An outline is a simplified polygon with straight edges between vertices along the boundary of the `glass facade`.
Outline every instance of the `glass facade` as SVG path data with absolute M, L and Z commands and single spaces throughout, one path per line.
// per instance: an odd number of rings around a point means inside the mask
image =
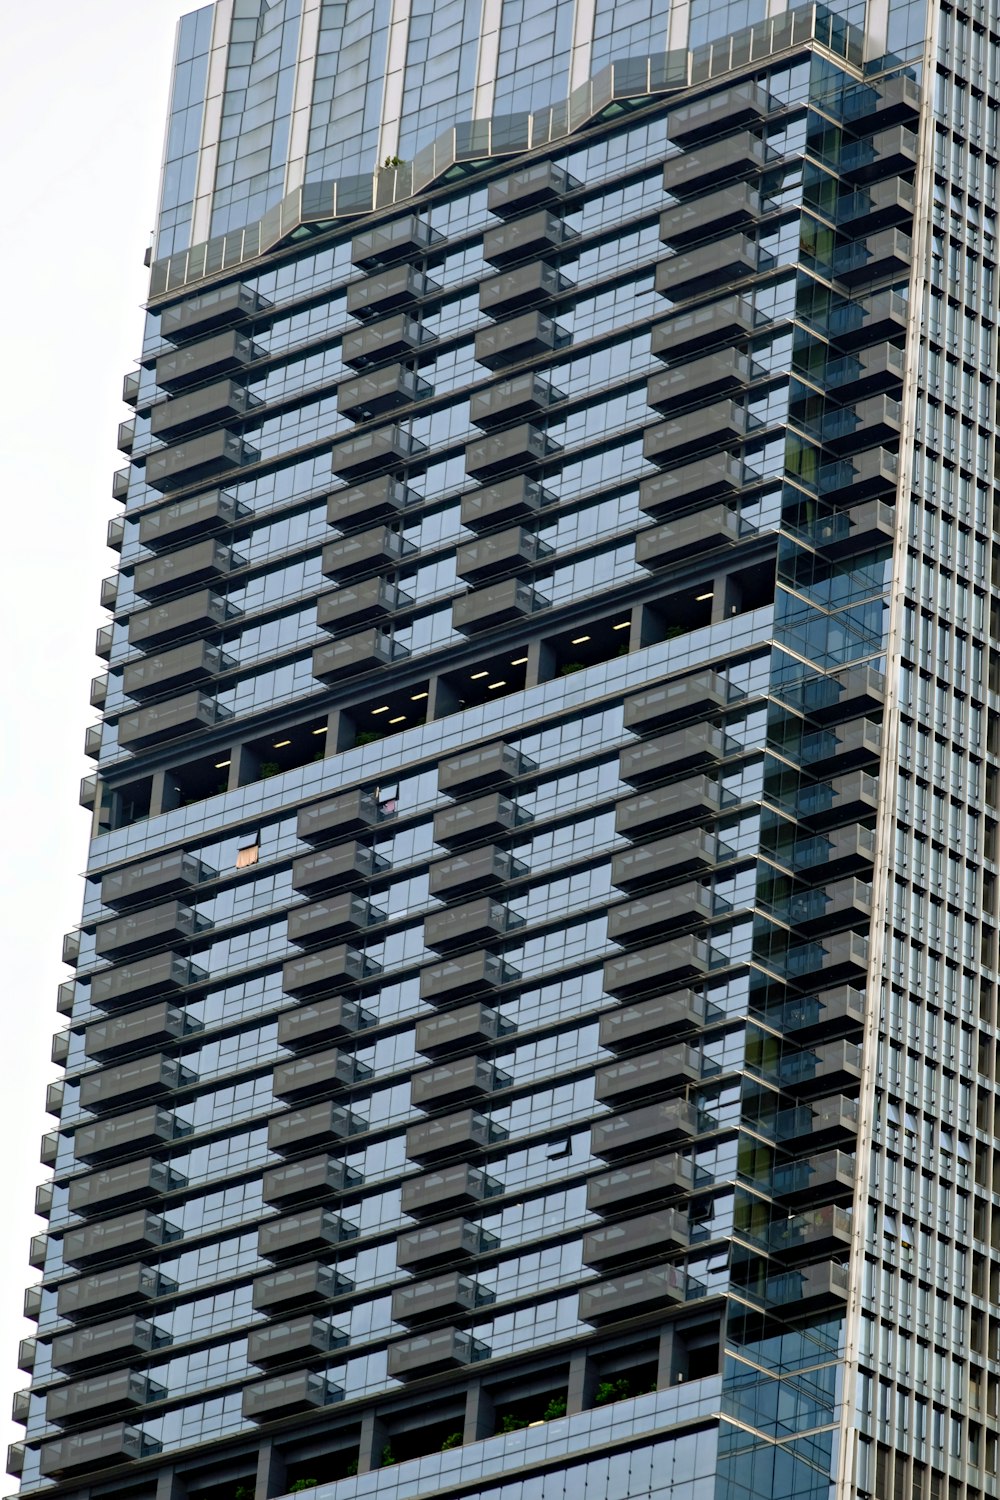
M 264 1500 L 317 1488 L 325 1499 L 648 1500 L 966 1500 L 997 1492 L 994 1186 L 998 689 L 994 610 L 995 218 L 1000 22 L 955 11 L 557 4 L 553 8 L 224 0 L 181 22 L 151 295 L 109 531 L 120 565 L 106 583 L 84 801 L 94 821 L 80 929 L 67 935 L 54 1085 L 31 1314 L 11 1468 L 25 1494 L 95 1500 Z

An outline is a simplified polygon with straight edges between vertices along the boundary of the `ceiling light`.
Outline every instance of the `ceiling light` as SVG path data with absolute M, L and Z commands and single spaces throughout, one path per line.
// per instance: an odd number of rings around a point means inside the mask
M 582 644 L 591 640 L 591 636 L 588 634 L 572 639 L 571 644 L 576 645 Z
M 229 767 L 232 761 L 228 759 L 217 763 L 215 763 L 215 768 L 218 769 Z
M 310 732 L 314 735 L 325 735 L 328 731 L 328 726 L 322 726 Z
M 413 695 L 411 695 L 411 701 L 416 702 L 424 700 L 428 698 L 428 692 L 424 691 Z
M 389 721 L 390 725 L 405 722 L 405 715 L 400 715 L 393 718 Z
M 709 591 L 696 596 L 695 595 L 695 602 L 704 602 L 714 598 L 714 591 Z
M 483 670 L 469 675 L 472 681 L 478 680 L 488 676 L 489 674 L 488 670 Z
M 520 658 L 514 659 L 511 661 L 511 665 L 515 666 L 526 665 L 529 657 L 525 656 Z
M 630 628 L 631 622 L 629 619 L 621 622 L 614 624 L 612 628 L 614 631 L 618 631 Z
M 383 705 L 371 711 L 373 715 L 384 713 L 390 711 L 390 705 Z
M 489 684 L 488 685 L 488 689 L 492 691 L 506 686 L 505 680 L 500 680 Z
M 285 739 L 278 742 L 274 742 L 273 748 L 283 748 L 291 745 L 291 739 Z

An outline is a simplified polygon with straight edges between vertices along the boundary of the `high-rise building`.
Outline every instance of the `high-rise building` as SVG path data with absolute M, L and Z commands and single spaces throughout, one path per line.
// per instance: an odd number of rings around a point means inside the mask
M 597 0 L 220 0 L 180 22 L 146 328 L 108 536 L 120 566 L 106 581 L 85 802 L 94 821 L 81 926 L 68 936 L 50 1133 L 27 1310 L 39 1327 L 20 1353 L 32 1383 L 14 1402 L 27 1433 L 9 1457 L 23 1494 L 82 1500 L 263 1500 L 318 1487 L 329 1500 L 861 1500 L 971 1500 L 1000 1491 L 1000 1098 L 996 1092 L 1000 634 L 1000 525 L 995 448 L 1000 17 L 996 4 L 863 0 L 845 6 Z

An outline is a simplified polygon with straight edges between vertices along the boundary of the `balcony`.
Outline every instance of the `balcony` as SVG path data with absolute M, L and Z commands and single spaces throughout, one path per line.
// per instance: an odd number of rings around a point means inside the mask
M 99 1070 L 84 1075 L 80 1081 L 80 1106 L 92 1112 L 101 1112 L 143 1099 L 147 1100 L 160 1099 L 197 1081 L 197 1072 L 183 1065 L 174 1057 L 155 1053 L 139 1059 L 107 1064 Z
M 514 1023 L 505 1019 L 492 1007 L 479 1003 L 474 1003 L 430 1017 L 423 1017 L 417 1021 L 415 1031 L 415 1050 L 421 1055 L 433 1058 L 443 1057 L 485 1044 L 491 1044 L 517 1030 Z
M 853 1150 L 857 1138 L 859 1121 L 859 1107 L 856 1100 L 839 1096 L 829 1099 L 821 1099 L 812 1105 L 801 1104 L 793 1109 L 779 1113 L 776 1119 L 776 1139 L 794 1150 L 806 1150 L 813 1157 L 819 1150 L 844 1146 Z
M 178 697 L 122 716 L 119 722 L 118 738 L 120 747 L 126 750 L 137 750 L 212 727 L 230 717 L 230 713 L 212 698 L 194 689 Z
M 769 1237 L 771 1254 L 783 1262 L 814 1260 L 823 1255 L 842 1254 L 850 1250 L 853 1236 L 851 1212 L 841 1207 L 829 1205 L 810 1210 L 771 1225 Z
M 721 236 L 731 231 L 745 228 L 758 222 L 762 212 L 761 195 L 746 182 L 737 182 L 694 199 L 686 200 L 666 208 L 660 216 L 660 239 L 667 245 L 679 249 Z
M 499 1242 L 496 1236 L 485 1231 L 478 1225 L 461 1217 L 434 1225 L 405 1232 L 399 1236 L 396 1246 L 396 1257 L 398 1268 L 416 1272 L 475 1258 L 496 1248 Z
M 579 1294 L 579 1321 L 598 1326 L 651 1313 L 684 1302 L 688 1294 L 688 1277 L 683 1267 L 668 1264 L 634 1272 L 584 1287 Z
M 151 454 L 145 465 L 145 481 L 150 488 L 163 492 L 234 472 L 256 461 L 260 456 L 259 452 L 237 434 L 226 429 L 220 429 Z
M 205 292 L 164 309 L 160 315 L 160 330 L 163 337 L 175 344 L 202 336 L 211 330 L 245 321 L 270 306 L 266 298 L 255 290 L 239 282 L 233 282 L 223 287 Z
M 703 306 L 682 310 L 665 320 L 654 325 L 651 331 L 651 353 L 669 363 L 691 356 L 699 356 L 709 349 L 720 345 L 731 344 L 747 337 L 764 325 L 765 320 L 754 311 L 753 304 L 739 295 L 734 294 Z
M 454 629 L 462 634 L 473 635 L 480 631 L 526 619 L 549 606 L 550 601 L 527 583 L 515 578 L 510 578 L 469 592 L 455 599 L 452 606 L 452 621 Z
M 363 1183 L 363 1175 L 339 1159 L 325 1153 L 296 1161 L 285 1166 L 267 1169 L 263 1176 L 263 1202 L 283 1208 L 314 1199 L 327 1199 L 339 1195 Z
M 914 131 L 900 125 L 885 128 L 864 139 L 842 146 L 839 167 L 841 176 L 857 182 L 867 182 L 908 173 L 916 168 L 918 148 L 918 137 Z
M 846 1308 L 850 1290 L 850 1277 L 847 1267 L 823 1261 L 799 1271 L 791 1271 L 767 1281 L 767 1300 L 769 1305 L 781 1308 L 782 1320 L 788 1322 L 811 1321 L 824 1310 L 833 1315 L 842 1315 Z
M 252 1328 L 249 1333 L 247 1355 L 248 1363 L 265 1369 L 320 1355 L 328 1354 L 348 1343 L 348 1334 L 309 1313 L 286 1323 L 272 1324 L 262 1328 Z
M 616 1054 L 628 1053 L 647 1044 L 691 1036 L 704 1027 L 707 1015 L 707 1004 L 704 995 L 689 989 L 681 989 L 602 1012 L 599 1023 L 599 1045 Z
M 245 386 L 231 379 L 224 379 L 183 394 L 179 394 L 153 406 L 150 415 L 150 436 L 169 441 L 207 426 L 233 418 L 245 417 L 262 405 L 260 398 L 251 395 Z
M 780 1029 L 797 1042 L 804 1044 L 840 1037 L 856 1037 L 864 1026 L 866 1014 L 865 992 L 848 985 L 840 985 L 811 996 L 791 999 L 780 1012 Z
M 357 788 L 302 808 L 298 812 L 296 830 L 298 838 L 315 846 L 321 846 L 376 827 L 393 819 L 394 815 L 372 792 Z
M 166 1164 L 148 1157 L 98 1172 L 72 1179 L 69 1186 L 68 1201 L 70 1212 L 86 1216 L 131 1204 L 147 1203 L 184 1184 L 185 1179 L 179 1174 L 172 1173 Z
M 367 1121 L 343 1106 L 329 1101 L 325 1101 L 271 1117 L 268 1123 L 268 1148 L 283 1156 L 339 1143 L 367 1130 Z
M 329 995 L 320 1001 L 313 1001 L 313 1005 L 298 1005 L 277 1017 L 277 1043 L 295 1053 L 325 1041 L 338 1041 L 351 1036 L 372 1024 L 372 1018 L 354 1001 L 345 1001 L 342 995 Z
M 418 1220 L 455 1209 L 470 1207 L 496 1195 L 501 1187 L 482 1170 L 462 1162 L 404 1179 L 402 1185 L 402 1211 Z
M 560 217 L 546 209 L 540 209 L 535 212 L 486 230 L 483 239 L 483 259 L 490 264 L 502 268 L 526 259 L 532 259 L 560 249 L 578 237 L 577 232 L 564 223 Z
M 828 557 L 837 558 L 848 557 L 890 546 L 895 536 L 896 522 L 895 508 L 878 500 L 871 500 L 812 523 L 805 533 L 805 539 Z
M 394 466 L 411 464 L 427 452 L 426 445 L 395 424 L 369 431 L 337 441 L 333 447 L 331 465 L 334 475 L 345 480 L 361 479 L 365 475 L 375 475 Z
M 462 525 L 475 532 L 489 530 L 496 526 L 538 516 L 556 498 L 540 484 L 524 475 L 518 476 L 469 492 L 462 496 L 460 517 Z
M 670 1099 L 597 1119 L 591 1125 L 591 1153 L 600 1159 L 610 1161 L 688 1142 L 699 1134 L 698 1109 L 684 1099 Z
M 341 984 L 348 985 L 363 983 L 380 972 L 380 966 L 360 952 L 346 945 L 339 945 L 290 960 L 284 965 L 282 973 L 282 987 L 290 995 L 312 995 Z
M 489 993 L 517 979 L 518 972 L 493 953 L 481 951 L 452 958 L 442 963 L 426 965 L 420 971 L 420 998 L 439 1008 L 485 993 Z
M 741 440 L 750 432 L 752 422 L 744 408 L 729 400 L 723 400 L 693 412 L 644 429 L 643 437 L 643 454 L 646 459 L 661 466 L 671 467 L 681 460 L 701 451 L 707 452 Z
M 328 683 L 389 666 L 408 657 L 409 650 L 378 627 L 372 627 L 315 649 L 312 658 L 312 674 L 320 681 Z
M 83 1268 L 116 1257 L 126 1257 L 159 1247 L 177 1237 L 179 1231 L 158 1215 L 140 1209 L 117 1218 L 102 1220 L 78 1229 L 68 1230 L 63 1238 L 63 1262 L 69 1266 Z
M 769 163 L 769 153 L 764 141 L 744 130 L 728 134 L 722 139 L 696 145 L 664 162 L 663 188 L 680 200 L 708 190 L 713 190 L 728 181 L 759 175 Z
M 97 1008 L 110 1009 L 120 1003 L 129 1004 L 141 998 L 149 998 L 174 991 L 200 982 L 208 976 L 188 960 L 172 953 L 164 953 L 147 960 L 95 973 L 91 979 L 91 1004 Z
M 145 1356 L 170 1343 L 170 1335 L 164 1333 L 149 1322 L 133 1314 L 55 1337 L 52 1342 L 52 1364 L 54 1369 L 69 1373 L 92 1366 L 99 1366 Z
M 571 281 L 562 275 L 554 265 L 544 261 L 537 260 L 479 282 L 479 309 L 486 316 L 499 319 L 528 310 L 556 299 L 572 286 Z
M 899 483 L 899 464 L 897 455 L 882 448 L 874 448 L 855 455 L 853 459 L 844 459 L 819 467 L 817 488 L 820 495 L 836 505 L 852 506 L 864 501 L 880 498 L 894 501 Z
M 671 1208 L 665 1208 L 623 1222 L 588 1231 L 582 1239 L 582 1264 L 602 1270 L 623 1266 L 637 1260 L 648 1259 L 650 1255 L 686 1248 L 690 1240 L 687 1211 Z
M 862 982 L 867 978 L 870 954 L 868 937 L 851 930 L 831 936 L 822 943 L 817 942 L 790 949 L 787 956 L 786 969 L 789 981 L 800 986 L 823 985 L 834 985 L 842 981 Z
M 722 786 L 714 776 L 702 772 L 686 779 L 646 790 L 617 802 L 615 809 L 615 830 L 633 840 L 646 834 L 711 820 L 721 811 L 723 804 Z
M 176 1289 L 176 1284 L 151 1267 L 135 1264 L 93 1274 L 59 1284 L 56 1293 L 56 1304 L 59 1315 L 72 1321 L 83 1321 L 147 1303 L 161 1295 Z M 84 1337 L 75 1334 L 68 1337 Z
M 243 371 L 264 353 L 248 337 L 234 330 L 228 330 L 162 355 L 156 361 L 154 371 L 155 384 L 164 390 L 173 393 L 216 376 Z
M 803 736 L 800 754 L 802 766 L 809 768 L 815 775 L 831 774 L 864 766 L 877 768 L 882 749 L 882 733 L 880 725 L 868 719 L 856 719 L 839 725 L 834 729 L 823 730 Z
M 136 1410 L 166 1395 L 164 1388 L 155 1384 L 146 1376 L 130 1369 L 123 1369 L 107 1374 L 99 1375 L 49 1390 L 45 1399 L 45 1420 L 56 1426 L 70 1426 L 86 1421 Z
M 429 1111 L 482 1100 L 510 1085 L 511 1077 L 483 1058 L 471 1056 L 418 1072 L 411 1077 L 411 1102 L 416 1108 Z
M 406 1133 L 406 1157 L 411 1161 L 421 1164 L 447 1160 L 450 1156 L 470 1159 L 489 1150 L 507 1138 L 507 1131 L 472 1109 L 464 1109 L 456 1113 L 435 1118 L 410 1126 Z
M 440 762 L 438 768 L 438 787 L 443 795 L 455 797 L 500 786 L 526 775 L 537 769 L 536 764 L 514 747 L 503 742 L 494 742 Z
M 401 1341 L 389 1346 L 387 1372 L 389 1378 L 404 1382 L 463 1367 L 490 1357 L 490 1347 L 458 1329 L 446 1328 Z
M 749 355 L 732 348 L 726 348 L 651 376 L 647 385 L 647 405 L 665 415 L 676 409 L 697 405 L 748 386 L 758 368 Z
M 272 1075 L 272 1091 L 275 1098 L 290 1103 L 300 1103 L 318 1096 L 327 1097 L 338 1094 L 354 1085 L 368 1081 L 372 1076 L 372 1070 L 353 1055 L 336 1049 L 329 1050 L 277 1064 Z
M 436 343 L 436 338 L 408 313 L 402 312 L 344 333 L 341 344 L 341 357 L 344 365 L 359 370 L 366 370 L 387 362 L 411 358 Z
M 418 548 L 405 540 L 402 534 L 384 525 L 328 543 L 323 549 L 322 568 L 324 575 L 341 583 L 349 582 L 377 569 L 398 567 L 402 562 L 416 554 Z
M 829 333 L 842 348 L 850 350 L 869 347 L 887 339 L 896 339 L 906 335 L 909 321 L 910 310 L 907 298 L 897 292 L 882 291 L 847 303 L 833 311 L 829 323 Z
M 246 507 L 239 503 L 233 495 L 223 490 L 212 490 L 166 506 L 142 515 L 139 521 L 139 541 L 145 547 L 155 552 L 195 538 L 227 530 L 249 513 Z
M 364 899 L 349 892 L 345 892 L 326 901 L 291 909 L 288 918 L 288 941 L 302 947 L 309 947 L 321 942 L 362 932 L 385 921 L 387 914 Z
M 435 843 L 450 850 L 461 849 L 488 839 L 497 838 L 515 832 L 533 820 L 533 815 L 501 793 L 496 792 L 434 812 L 433 837 Z
M 184 1011 L 165 1001 L 150 1006 L 110 1020 L 91 1023 L 84 1032 L 84 1050 L 87 1057 L 105 1061 L 152 1044 L 178 1040 L 199 1029 L 199 1024 L 189 1018 Z
M 190 939 L 211 928 L 212 922 L 177 900 L 172 900 L 134 914 L 127 914 L 97 925 L 95 935 L 95 951 L 99 956 L 108 957 L 137 953 L 175 938 Z
M 689 147 L 705 139 L 727 134 L 763 120 L 771 113 L 772 107 L 768 93 L 755 83 L 747 82 L 732 86 L 671 110 L 668 116 L 667 133 L 668 139 L 683 147 Z
M 780 904 L 779 915 L 791 925 L 800 931 L 813 935 L 836 932 L 846 927 L 859 927 L 870 921 L 872 910 L 872 886 L 855 878 L 848 878 L 795 894 Z
M 475 337 L 475 359 L 489 370 L 497 370 L 522 361 L 553 353 L 564 348 L 572 342 L 572 335 L 544 313 L 537 309 L 478 331 Z
M 299 856 L 292 864 L 292 889 L 303 893 L 326 895 L 344 891 L 377 878 L 391 868 L 391 862 L 371 848 L 351 838 L 319 853 Z
M 423 256 L 436 246 L 444 243 L 444 237 L 414 213 L 388 222 L 354 237 L 351 246 L 351 262 L 363 270 L 372 270 Z
M 477 900 L 429 914 L 424 920 L 424 942 L 428 948 L 444 953 L 452 949 L 476 945 L 499 937 L 503 937 L 523 926 L 523 919 L 515 914 L 505 905 L 489 897 L 483 897 Z
M 471 478 L 485 480 L 499 478 L 512 470 L 539 463 L 561 450 L 560 446 L 538 429 L 525 422 L 516 427 L 470 442 L 465 449 L 465 467 Z
M 340 385 L 337 390 L 337 408 L 339 413 L 354 421 L 364 421 L 396 410 L 426 398 L 433 393 L 433 386 L 410 370 L 398 365 L 391 365 L 374 373 L 361 375 Z
M 321 1205 L 298 1213 L 264 1221 L 258 1226 L 258 1253 L 262 1258 L 277 1261 L 296 1256 L 320 1251 L 356 1240 L 358 1233 L 357 1227 L 347 1222 L 338 1214 Z
M 744 695 L 729 683 L 723 675 L 710 669 L 704 669 L 698 672 L 675 678 L 626 699 L 624 706 L 624 722 L 626 728 L 637 734 L 674 724 L 711 717 L 741 701 Z
M 672 566 L 724 547 L 730 547 L 755 534 L 753 528 L 741 520 L 739 511 L 719 502 L 691 514 L 639 532 L 636 538 L 636 562 L 650 571 Z
M 339 1272 L 316 1261 L 307 1261 L 257 1278 L 253 1284 L 252 1302 L 255 1311 L 271 1312 L 280 1311 L 284 1315 L 293 1310 L 332 1301 L 354 1289 L 351 1280 Z
M 392 1293 L 391 1314 L 393 1320 L 407 1327 L 418 1327 L 422 1324 L 439 1321 L 443 1318 L 473 1314 L 495 1301 L 495 1294 L 461 1272 L 453 1271 L 409 1285 L 396 1288 Z
M 902 429 L 902 411 L 900 403 L 883 394 L 866 398 L 852 406 L 829 412 L 822 425 L 821 439 L 825 447 L 836 453 L 845 454 L 872 448 L 899 437 Z
M 836 1201 L 849 1203 L 853 1201 L 856 1185 L 857 1162 L 855 1157 L 834 1149 L 825 1153 L 775 1167 L 772 1182 L 774 1196 L 792 1208 Z
M 909 272 L 913 258 L 913 246 L 911 237 L 898 228 L 888 228 L 838 249 L 833 255 L 833 274 L 835 279 L 848 286 L 856 286 L 887 276 L 899 276 Z
M 680 251 L 655 265 L 655 290 L 673 302 L 709 293 L 714 289 L 752 276 L 772 263 L 770 257 L 763 257 L 757 243 L 743 234 L 736 234 L 688 251 Z
M 857 718 L 869 712 L 881 709 L 885 702 L 885 679 L 883 674 L 866 665 L 849 668 L 841 672 L 809 679 L 804 686 L 802 707 L 809 716 L 822 724 Z
M 487 890 L 524 876 L 529 868 L 524 862 L 514 859 L 510 853 L 490 845 L 474 851 L 431 864 L 429 874 L 429 895 L 443 901 L 473 894 L 477 890 Z
M 854 398 L 887 392 L 898 394 L 903 384 L 905 360 L 904 351 L 892 344 L 883 341 L 857 353 L 831 359 L 826 366 L 825 378 L 827 387 L 836 392 L 838 399 Z
M 356 526 L 396 518 L 420 503 L 420 498 L 412 489 L 390 475 L 383 475 L 364 484 L 335 491 L 327 498 L 327 523 L 343 531 L 347 531 Z
M 743 489 L 749 488 L 758 477 L 738 459 L 727 452 L 705 456 L 642 479 L 639 486 L 639 506 L 644 512 L 654 517 L 668 517 L 701 503 L 717 499 L 734 500 Z
M 780 1070 L 780 1082 L 783 1089 L 800 1097 L 814 1097 L 856 1089 L 860 1084 L 862 1073 L 862 1048 L 855 1043 L 843 1039 L 817 1044 L 813 1049 L 787 1055 L 783 1058 Z
M 534 163 L 498 181 L 491 182 L 488 187 L 487 205 L 489 212 L 504 220 L 544 205 L 551 205 L 560 201 L 581 185 L 563 169 L 548 161 Z
M 565 393 L 557 389 L 546 380 L 532 371 L 508 379 L 473 394 L 470 399 L 470 419 L 472 424 L 486 431 L 505 425 L 510 422 L 534 417 L 565 398 Z
M 133 614 L 129 619 L 128 634 L 129 644 L 144 649 L 154 648 L 187 635 L 209 632 L 223 625 L 238 615 L 239 611 L 210 590 L 204 589 Z
M 711 950 L 706 942 L 691 936 L 685 936 L 641 950 L 632 952 L 607 960 L 604 965 L 603 986 L 608 995 L 627 998 L 656 986 L 677 984 L 706 975 L 711 968 Z
M 595 1097 L 598 1102 L 614 1107 L 640 1102 L 700 1082 L 702 1075 L 701 1057 L 697 1049 L 684 1043 L 677 1044 L 599 1066 L 595 1075 Z
M 93 1472 L 146 1458 L 160 1451 L 161 1445 L 158 1440 L 146 1437 L 140 1430 L 125 1423 L 118 1423 L 113 1426 L 83 1433 L 42 1444 L 39 1468 L 43 1477 L 60 1480 L 79 1474 Z
M 177 850 L 158 857 L 147 859 L 127 866 L 103 877 L 100 886 L 100 899 L 102 904 L 116 909 L 124 909 L 155 896 L 163 896 L 190 890 L 204 880 L 211 878 L 215 874 L 195 856 L 182 850 Z
M 912 185 L 898 177 L 893 177 L 839 198 L 836 207 L 836 222 L 855 235 L 902 224 L 912 220 L 914 213 L 914 190 Z
M 242 1401 L 243 1416 L 250 1421 L 259 1423 L 314 1411 L 325 1407 L 342 1398 L 343 1391 L 320 1373 L 304 1370 L 273 1377 L 244 1387 Z
M 903 74 L 880 80 L 877 85 L 858 87 L 845 97 L 845 118 L 858 133 L 868 129 L 884 128 L 892 124 L 903 123 L 911 126 L 920 118 L 921 88 L 915 80 Z
M 648 1161 L 633 1163 L 590 1178 L 587 1183 L 587 1209 L 608 1218 L 655 1202 L 686 1196 L 695 1188 L 695 1170 L 692 1161 L 678 1155 L 669 1155 Z
M 317 625 L 334 633 L 345 629 L 374 621 L 382 621 L 414 605 L 414 598 L 396 585 L 376 576 L 352 585 L 343 585 L 334 592 L 320 597 L 317 603 Z
M 346 311 L 360 321 L 367 321 L 398 310 L 411 308 L 440 291 L 440 286 L 423 273 L 405 263 L 348 284 L 346 296 Z
M 628 946 L 649 937 L 701 926 L 731 911 L 730 904 L 714 894 L 711 889 L 696 882 L 686 882 L 663 890 L 654 890 L 635 900 L 611 906 L 608 912 L 608 936 L 610 941 Z
M 706 766 L 718 765 L 738 750 L 738 744 L 721 728 L 706 722 L 696 722 L 685 727 L 623 748 L 619 754 L 619 778 L 633 787 L 652 785 L 678 773 Z

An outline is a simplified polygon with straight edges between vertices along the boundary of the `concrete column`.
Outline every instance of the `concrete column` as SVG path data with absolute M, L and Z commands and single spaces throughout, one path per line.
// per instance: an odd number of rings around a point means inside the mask
M 387 1441 L 387 1435 L 385 1425 L 377 1416 L 374 1410 L 370 1409 L 363 1416 L 359 1440 L 358 1473 L 364 1474 L 380 1467 L 382 1453 Z
M 569 1368 L 567 1391 L 567 1415 L 573 1415 L 592 1407 L 597 1381 L 597 1369 L 596 1362 L 588 1356 L 585 1350 L 572 1357 Z
M 158 1474 L 156 1483 L 155 1500 L 183 1500 L 187 1493 L 186 1485 L 173 1468 L 167 1468 Z
M 493 1435 L 495 1427 L 495 1414 L 493 1400 L 480 1381 L 469 1386 L 467 1393 L 466 1412 L 463 1439 L 465 1444 L 481 1441 Z
M 271 1440 L 266 1440 L 261 1443 L 258 1453 L 258 1461 L 254 1500 L 268 1500 L 285 1492 L 286 1486 L 286 1465 L 283 1456 Z
M 673 1326 L 669 1325 L 660 1332 L 657 1369 L 657 1390 L 666 1390 L 675 1382 L 675 1376 L 678 1372 L 675 1368 L 675 1339 Z

